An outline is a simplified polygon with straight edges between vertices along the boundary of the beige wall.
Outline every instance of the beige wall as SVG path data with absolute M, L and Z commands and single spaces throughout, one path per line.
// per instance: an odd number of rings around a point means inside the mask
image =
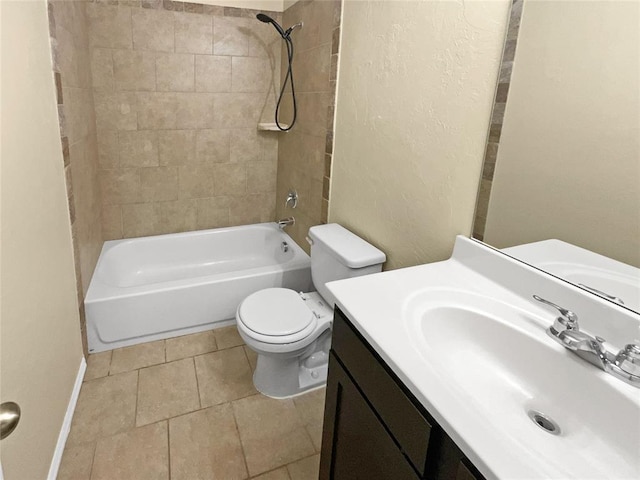
M 0 1 L 2 70 L 1 81 L 2 140 L 1 145 L 1 254 L 2 259 L 0 328 L 1 363 L 0 390 L 3 401 L 16 401 L 21 405 L 23 415 L 16 431 L 2 442 L 1 461 L 6 479 L 42 479 L 46 477 L 82 356 L 78 319 L 70 223 L 65 191 L 64 166 L 58 123 L 47 23 L 47 3 L 43 0 L 28 2 Z
M 280 38 L 271 26 L 257 21 L 251 11 L 209 9 L 194 4 L 201 13 L 91 3 L 87 7 L 90 23 L 89 39 L 91 47 L 94 95 L 96 109 L 103 207 L 103 231 L 107 239 L 177 232 L 274 220 L 277 158 L 277 136 L 256 130 L 261 118 L 271 121 L 280 66 Z M 175 4 L 167 3 L 166 8 L 177 8 Z
M 276 205 L 278 219 L 290 216 L 295 216 L 296 224 L 286 230 L 298 244 L 308 251 L 309 246 L 305 238 L 310 227 L 327 221 L 328 199 L 335 93 L 335 83 L 338 53 L 341 2 L 332 0 L 316 0 L 309 2 L 298 2 L 285 11 L 283 24 L 287 27 L 300 22 L 304 22 L 304 28 L 295 30 L 292 35 L 294 46 L 293 70 L 298 108 L 297 122 L 288 133 L 274 133 L 279 138 L 279 148 Z M 289 124 L 293 114 L 289 88 L 283 103 L 280 118 L 281 123 Z M 287 191 L 292 188 L 298 192 L 299 202 L 295 210 L 284 206 Z M 285 77 L 287 67 L 286 52 L 283 48 L 282 55 L 281 79 Z
M 640 5 L 636 2 L 544 2 L 528 0 L 525 4 L 489 207 L 485 240 L 499 248 L 551 238 L 558 238 L 633 265 L 640 267 L 640 143 L 638 136 L 640 124 Z
M 446 259 L 450 255 L 456 234 L 470 234 L 481 165 L 505 32 L 509 1 L 465 2 L 386 2 L 364 1 L 344 2 L 329 220 L 340 223 L 367 239 L 387 253 L 387 269 Z
M 80 310 L 81 326 L 84 339 L 86 330 L 83 303 L 102 245 L 101 202 L 98 174 L 98 156 L 95 113 L 91 80 L 91 67 L 88 42 L 88 24 L 84 2 L 60 0 L 52 0 L 49 6 L 50 32 L 53 54 L 59 116 L 70 214 L 74 244 L 74 253 Z

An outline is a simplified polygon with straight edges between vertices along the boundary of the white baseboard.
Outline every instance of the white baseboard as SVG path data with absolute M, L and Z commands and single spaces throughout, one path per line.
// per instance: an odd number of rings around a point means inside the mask
M 82 357 L 77 375 L 62 426 L 59 435 L 47 478 L 49 480 L 56 480 L 66 442 L 70 431 L 73 416 L 83 381 L 87 365 L 84 357 Z

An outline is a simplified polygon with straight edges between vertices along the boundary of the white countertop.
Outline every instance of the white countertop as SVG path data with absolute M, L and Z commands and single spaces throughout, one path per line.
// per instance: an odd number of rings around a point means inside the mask
M 586 325 L 592 325 L 597 317 L 604 315 L 617 318 L 602 335 L 618 343 L 624 338 L 631 340 L 640 328 L 640 317 L 583 292 L 579 289 L 553 278 L 469 239 L 458 237 L 454 254 L 450 260 L 329 283 L 328 287 L 337 299 L 337 303 L 360 332 L 486 478 L 576 478 L 636 475 L 640 470 L 640 459 L 620 459 L 619 470 L 602 467 L 606 463 L 616 463 L 616 459 L 595 460 L 582 468 L 580 463 L 563 461 L 563 456 L 571 457 L 571 450 L 563 451 L 566 446 L 576 447 L 531 425 L 515 421 L 512 430 L 508 423 L 493 429 L 494 415 L 501 415 L 500 411 L 488 414 L 477 409 L 473 401 L 474 389 L 463 393 L 440 369 L 437 362 L 428 362 L 429 354 L 415 338 L 415 330 L 406 320 L 417 299 L 429 293 L 460 291 L 506 305 L 525 320 L 523 328 L 530 335 L 539 335 L 542 342 L 550 342 L 549 347 L 565 356 L 564 348 L 543 333 L 555 317 L 554 313 L 531 299 L 532 293 L 551 298 L 577 311 L 589 312 L 583 316 Z M 634 412 L 636 403 L 638 416 L 628 420 L 640 423 L 640 391 L 588 365 L 585 375 L 597 375 L 602 382 L 630 401 Z M 550 458 L 543 456 L 547 450 L 556 457 Z M 540 448 L 531 448 L 532 443 L 540 442 Z

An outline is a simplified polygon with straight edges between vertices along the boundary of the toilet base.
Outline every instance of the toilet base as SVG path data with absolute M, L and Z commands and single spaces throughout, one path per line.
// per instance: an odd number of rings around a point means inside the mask
M 314 352 L 310 355 L 296 355 L 268 354 L 258 353 L 257 365 L 253 377 L 253 382 L 256 389 L 265 396 L 278 399 L 293 397 L 322 386 L 326 383 L 328 368 L 328 355 L 330 339 L 330 329 L 315 342 L 316 347 L 321 344 L 324 348 Z

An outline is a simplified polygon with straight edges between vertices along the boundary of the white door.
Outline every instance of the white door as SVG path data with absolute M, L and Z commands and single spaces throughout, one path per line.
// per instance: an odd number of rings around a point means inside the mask
M 0 0 L 1 45 L 0 176 L 0 402 L 14 401 L 21 406 L 21 419 L 15 431 L 0 442 L 0 457 L 5 480 L 35 480 L 47 478 L 82 357 L 69 220 L 48 35 L 47 5 L 45 0 L 25 1 Z

